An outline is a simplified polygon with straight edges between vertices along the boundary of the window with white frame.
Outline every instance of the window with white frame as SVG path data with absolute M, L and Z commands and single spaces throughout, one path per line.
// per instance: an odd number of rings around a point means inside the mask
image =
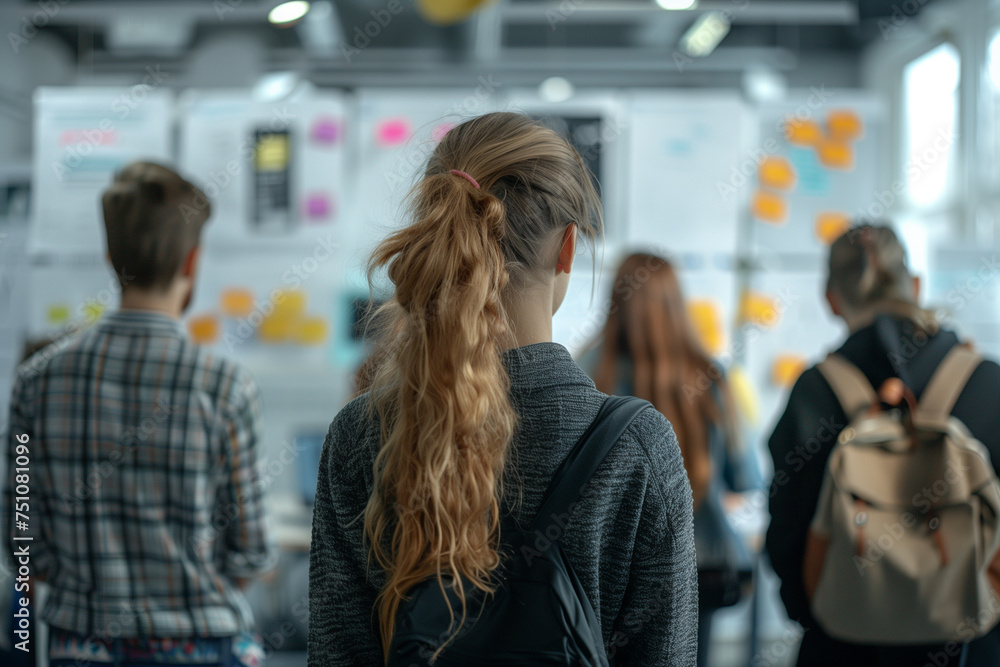
M 951 43 L 944 43 L 932 49 L 909 63 L 903 73 L 903 116 L 905 120 L 903 142 L 903 173 L 909 205 L 918 208 L 936 208 L 946 205 L 953 190 L 954 172 L 957 139 L 958 93 L 960 58 L 958 50 Z

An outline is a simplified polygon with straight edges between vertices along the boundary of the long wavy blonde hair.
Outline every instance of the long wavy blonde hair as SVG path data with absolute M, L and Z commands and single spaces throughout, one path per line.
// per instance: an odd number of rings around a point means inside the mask
M 374 462 L 374 486 L 364 516 L 369 553 L 387 573 L 377 604 L 382 646 L 387 655 L 400 603 L 417 583 L 436 577 L 443 594 L 450 586 L 462 601 L 460 622 L 453 624 L 449 641 L 466 620 L 465 588 L 493 591 L 491 575 L 499 564 L 499 528 L 503 473 L 517 418 L 508 397 L 509 383 L 500 352 L 514 344 L 504 302 L 554 269 L 562 233 L 575 223 L 584 239 L 596 240 L 602 227 L 600 200 L 580 155 L 562 137 L 521 113 L 491 113 L 465 122 L 450 130 L 433 151 L 423 176 L 410 195 L 411 224 L 380 243 L 369 263 L 369 283 L 383 267 L 395 288 L 393 297 L 376 313 L 381 332 L 370 377 L 370 402 L 381 424 L 381 447 Z M 479 188 L 451 171 L 460 169 L 478 182 Z

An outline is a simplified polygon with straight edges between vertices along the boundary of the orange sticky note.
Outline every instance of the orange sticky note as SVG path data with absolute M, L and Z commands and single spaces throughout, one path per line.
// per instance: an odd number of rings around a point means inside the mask
M 758 177 L 761 185 L 769 188 L 781 190 L 789 190 L 795 185 L 796 179 L 796 174 L 794 169 L 786 158 L 773 156 L 764 159 L 760 164 L 758 171 Z
M 223 315 L 230 317 L 247 317 L 254 309 L 254 296 L 251 290 L 243 288 L 230 288 L 222 291 L 220 298 L 220 309 Z
M 820 163 L 830 168 L 841 169 L 851 169 L 854 164 L 854 153 L 851 145 L 840 141 L 826 140 L 821 143 L 817 148 L 817 152 Z
M 775 224 L 780 224 L 786 221 L 787 215 L 787 206 L 784 200 L 780 195 L 764 190 L 757 190 L 754 194 L 751 204 L 752 214 L 759 220 Z
M 717 355 L 722 351 L 723 343 L 723 331 L 718 307 L 714 301 L 707 299 L 693 299 L 688 301 L 688 311 L 696 334 L 707 352 L 712 355 Z
M 214 342 L 219 338 L 220 330 L 219 322 L 215 315 L 208 314 L 191 318 L 188 322 L 188 331 L 192 341 L 199 344 L 206 344 Z
M 793 144 L 808 146 L 815 146 L 821 142 L 824 138 L 824 134 L 822 128 L 815 122 L 811 120 L 800 119 L 794 118 L 787 119 L 784 125 L 786 139 Z
M 771 382 L 777 386 L 784 388 L 790 388 L 807 367 L 807 361 L 801 355 L 786 353 L 777 356 L 772 363 L 771 372 Z
M 827 117 L 827 132 L 829 137 L 834 140 L 842 142 L 850 142 L 860 137 L 863 132 L 863 121 L 857 113 L 851 110 L 832 110 Z
M 775 326 L 780 321 L 780 314 L 775 300 L 770 296 L 756 292 L 748 291 L 743 293 L 740 304 L 740 321 L 746 323 L 753 323 L 768 328 Z
M 851 219 L 848 214 L 841 212 L 822 212 L 817 215 L 815 226 L 815 233 L 818 239 L 827 245 L 831 244 L 851 227 Z

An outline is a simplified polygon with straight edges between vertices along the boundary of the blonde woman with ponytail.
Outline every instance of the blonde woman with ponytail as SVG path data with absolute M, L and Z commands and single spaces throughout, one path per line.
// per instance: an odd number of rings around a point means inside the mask
M 581 158 L 564 139 L 525 115 L 494 112 L 454 127 L 438 144 L 412 193 L 409 225 L 387 238 L 371 255 L 370 274 L 386 269 L 395 293 L 378 315 L 381 334 L 376 361 L 366 370 L 363 393 L 345 407 L 331 424 L 320 465 L 311 554 L 309 666 L 384 665 L 400 605 L 417 584 L 436 578 L 462 601 L 453 614 L 470 622 L 464 602 L 471 592 L 494 590 L 502 562 L 500 521 L 529 525 L 557 468 L 595 417 L 605 399 L 561 345 L 552 342 L 552 316 L 563 301 L 580 239 L 593 243 L 602 235 L 601 204 Z M 696 575 L 692 526 L 692 498 L 676 439 L 667 420 L 650 407 L 640 414 L 611 449 L 574 510 L 560 542 L 595 609 L 612 664 L 690 665 L 694 662 L 697 627 Z

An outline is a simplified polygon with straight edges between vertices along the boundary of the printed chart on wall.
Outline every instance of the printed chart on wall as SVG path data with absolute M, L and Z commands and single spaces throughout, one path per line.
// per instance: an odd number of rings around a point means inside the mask
M 35 94 L 33 221 L 29 243 L 29 252 L 72 252 L 76 254 L 103 254 L 104 237 L 100 214 L 100 194 L 111 181 L 115 172 L 130 161 L 137 159 L 171 161 L 170 147 L 173 100 L 171 91 L 153 89 L 149 83 L 130 87 L 114 88 L 39 88 Z
M 204 189 L 212 203 L 213 215 L 207 239 L 241 247 L 305 246 L 336 231 L 343 209 L 346 114 L 342 96 L 331 93 L 309 93 L 288 101 L 255 102 L 249 93 L 189 93 L 182 99 L 180 167 Z
M 403 200 L 437 144 L 452 127 L 470 117 L 495 110 L 499 105 L 496 95 L 495 83 L 486 77 L 481 77 L 466 88 L 393 92 L 361 89 L 358 94 L 358 139 L 360 162 L 358 170 L 356 224 L 351 226 L 348 243 L 357 250 L 358 263 L 378 241 L 401 224 Z

